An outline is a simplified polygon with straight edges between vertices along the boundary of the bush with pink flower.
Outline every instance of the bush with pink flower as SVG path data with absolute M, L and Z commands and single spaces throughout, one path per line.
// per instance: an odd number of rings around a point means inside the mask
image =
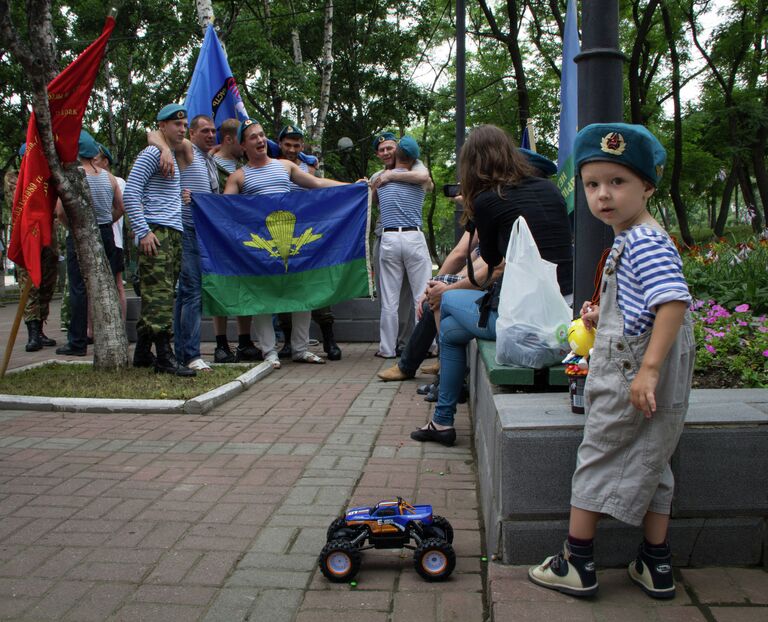
M 694 329 L 697 345 L 697 357 L 694 381 L 694 387 L 720 387 L 731 388 L 768 387 L 768 320 L 765 314 L 754 315 L 749 304 L 744 303 L 737 305 L 730 310 L 712 300 L 705 301 L 695 300 L 691 307 L 695 320 Z

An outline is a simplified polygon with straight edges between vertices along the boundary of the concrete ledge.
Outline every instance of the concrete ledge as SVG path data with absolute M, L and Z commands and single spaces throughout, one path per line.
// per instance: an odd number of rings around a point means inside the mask
M 58 412 L 167 414 L 176 414 L 185 412 L 191 414 L 203 414 L 241 392 L 273 371 L 271 364 L 264 362 L 246 371 L 234 380 L 196 397 L 186 400 L 119 399 L 99 398 L 71 398 L 36 396 L 25 396 L 0 394 L 0 410 L 24 410 Z M 8 374 L 17 373 L 51 363 L 79 365 L 93 365 L 88 361 L 69 361 L 49 360 L 10 370 Z
M 505 563 L 523 564 L 536 563 L 557 549 L 565 536 L 570 505 L 570 484 L 583 431 L 584 415 L 572 415 L 567 393 L 516 393 L 491 384 L 476 346 L 470 345 L 470 394 L 487 549 Z M 684 432 L 672 462 L 677 488 L 672 510 L 672 532 L 679 564 L 766 564 L 768 500 L 768 390 L 750 389 L 746 390 L 693 390 Z M 611 520 L 600 527 L 600 549 L 621 551 L 621 557 L 606 557 L 602 565 L 624 564 L 640 536 L 638 530 Z

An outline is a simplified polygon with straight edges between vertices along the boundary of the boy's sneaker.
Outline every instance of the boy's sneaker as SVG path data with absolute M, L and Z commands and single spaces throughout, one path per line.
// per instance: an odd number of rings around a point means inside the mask
M 671 562 L 671 553 L 668 545 L 661 547 L 647 547 L 643 542 L 639 548 L 637 558 L 629 564 L 628 571 L 631 580 L 650 596 L 657 599 L 670 599 L 675 597 L 675 587 Z
M 580 546 L 572 545 L 566 540 L 563 547 L 563 551 L 546 559 L 541 565 L 529 568 L 528 578 L 535 584 L 567 594 L 580 597 L 594 596 L 598 589 L 598 585 L 593 557 L 593 546 Z

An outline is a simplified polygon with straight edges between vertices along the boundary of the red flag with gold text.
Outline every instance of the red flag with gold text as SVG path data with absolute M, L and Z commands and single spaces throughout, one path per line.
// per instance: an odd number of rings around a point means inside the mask
M 39 286 L 41 281 L 41 247 L 51 245 L 53 213 L 57 197 L 52 184 L 50 168 L 40 144 L 35 114 L 30 117 L 26 139 L 26 151 L 22 161 L 13 202 L 11 238 L 8 249 L 8 257 L 17 264 L 27 269 L 35 286 Z M 102 34 L 48 85 L 48 97 L 56 148 L 60 159 L 64 164 L 78 159 L 78 142 L 84 113 L 93 87 L 108 40 L 115 26 L 115 19 L 110 16 L 107 20 Z

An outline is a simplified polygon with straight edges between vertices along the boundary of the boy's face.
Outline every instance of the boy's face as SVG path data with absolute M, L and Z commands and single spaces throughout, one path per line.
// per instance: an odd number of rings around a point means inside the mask
M 641 178 L 629 168 L 612 162 L 588 162 L 581 167 L 581 175 L 586 196 L 591 213 L 605 224 L 610 225 L 616 235 L 636 224 L 647 221 L 651 218 L 646 208 L 648 200 L 655 190 L 654 186 Z

